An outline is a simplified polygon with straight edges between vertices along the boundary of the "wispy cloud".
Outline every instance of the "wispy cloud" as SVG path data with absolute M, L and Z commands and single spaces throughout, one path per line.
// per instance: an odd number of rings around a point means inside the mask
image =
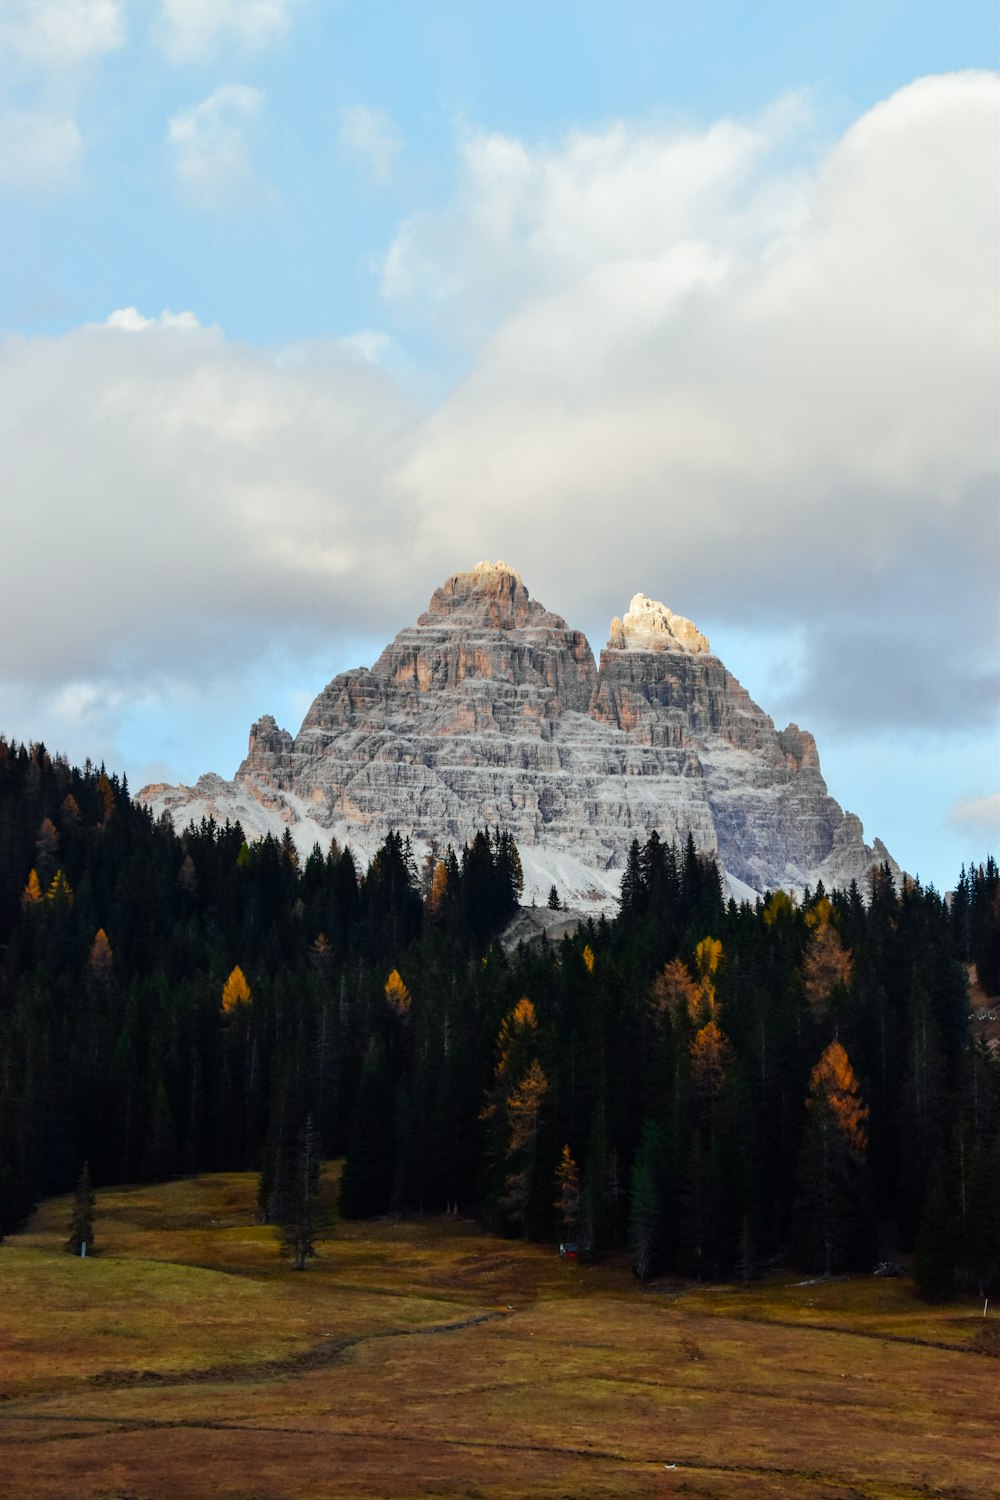
M 81 137 L 77 124 L 72 118 L 58 117 L 44 113 L 12 111 L 0 117 L 0 186 L 32 192 L 46 192 L 63 187 L 75 177 L 81 154 Z
M 180 183 L 195 202 L 205 208 L 225 208 L 239 201 L 253 186 L 255 178 L 247 143 L 247 132 L 262 111 L 266 97 L 263 90 L 240 84 L 222 85 L 203 101 L 170 119 L 167 139 L 174 151 L 175 170 Z
M 224 46 L 233 45 L 250 50 L 259 50 L 280 40 L 289 30 L 292 13 L 300 0 L 162 0 L 157 34 L 168 57 L 176 63 L 200 62 L 215 56 Z
M 191 311 L 184 311 L 176 314 L 165 308 L 157 317 L 151 318 L 145 317 L 134 305 L 111 311 L 103 326 L 125 332 L 141 332 L 146 330 L 165 327 L 189 331 L 197 330 L 201 326 L 196 316 Z
M 1000 791 L 983 796 L 959 798 L 950 808 L 949 820 L 964 832 L 991 842 L 995 846 L 1000 837 Z
M 0 56 L 6 51 L 32 64 L 47 67 L 71 67 L 123 47 L 126 40 L 125 12 L 121 0 L 4 0 L 0 7 Z
M 402 145 L 402 138 L 390 119 L 383 111 L 373 109 L 358 103 L 342 110 L 339 143 L 343 155 L 350 158 L 380 185 L 389 179 Z

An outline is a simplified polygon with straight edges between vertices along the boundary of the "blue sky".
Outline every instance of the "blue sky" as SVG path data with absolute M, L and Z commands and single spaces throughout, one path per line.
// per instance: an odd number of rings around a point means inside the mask
M 937 4 L 323 3 L 319 0 L 0 0 L 0 495 L 7 538 L 0 579 L 16 629 L 0 677 L 0 731 L 124 768 L 133 784 L 235 769 L 251 718 L 270 710 L 294 730 L 311 697 L 336 670 L 370 660 L 449 572 L 496 554 L 518 567 L 532 592 L 603 645 L 609 620 L 640 589 L 692 617 L 765 709 L 815 730 L 829 787 L 906 866 L 941 885 L 997 844 L 997 18 L 994 4 Z

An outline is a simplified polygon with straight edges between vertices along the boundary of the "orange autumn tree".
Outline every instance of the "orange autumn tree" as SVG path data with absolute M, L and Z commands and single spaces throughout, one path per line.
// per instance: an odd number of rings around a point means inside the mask
M 843 1264 L 862 1263 L 870 1254 L 871 1229 L 866 1209 L 864 1165 L 867 1148 L 868 1107 L 862 1102 L 860 1085 L 843 1045 L 836 1039 L 829 1044 L 811 1072 L 807 1108 L 807 1121 L 800 1160 L 799 1234 L 800 1253 L 809 1267 L 828 1277 Z
M 550 1085 L 536 1057 L 531 1061 L 525 1074 L 511 1090 L 507 1100 L 506 1109 L 508 1124 L 507 1171 L 501 1203 L 511 1220 L 520 1224 L 526 1232 L 529 1205 L 534 1181 L 541 1110 Z
M 113 967 L 113 951 L 104 928 L 99 928 L 92 943 L 88 960 L 88 968 L 91 975 L 98 984 L 107 984 L 111 978 Z
M 701 998 L 701 990 L 683 961 L 675 958 L 666 964 L 654 979 L 647 998 L 649 1009 L 658 1021 L 667 1021 L 676 1017 L 680 1019 L 698 1015 Z
M 72 907 L 74 899 L 74 892 L 62 869 L 58 869 L 53 878 L 46 893 L 46 901 L 55 908 L 67 911 Z
M 448 890 L 448 872 L 447 867 L 443 861 L 438 861 L 434 866 L 429 893 L 427 899 L 427 908 L 429 915 L 433 918 L 439 917 L 443 910 Z
M 554 1205 L 563 1223 L 565 1235 L 568 1240 L 573 1240 L 580 1209 L 580 1192 L 579 1171 L 568 1144 L 564 1144 L 560 1161 L 556 1173 L 557 1196 Z
M 550 1086 L 537 1057 L 538 1025 L 535 1007 L 528 997 L 522 997 L 502 1022 L 497 1037 L 498 1058 L 493 1083 L 479 1117 L 487 1127 L 494 1168 L 494 1201 L 506 1218 L 520 1225 L 527 1232 L 530 1203 L 535 1185 L 537 1144 L 541 1110 Z
M 221 996 L 221 1005 L 223 1013 L 228 1016 L 233 1014 L 239 1005 L 249 1003 L 251 996 L 251 991 L 242 969 L 237 965 L 233 969 L 224 984 Z
M 669 961 L 655 978 L 647 997 L 647 1004 L 657 1022 L 674 1019 L 682 1024 L 689 1022 L 695 1026 L 701 1026 L 716 1018 L 718 1010 L 715 981 L 723 955 L 722 941 L 707 935 L 696 946 L 694 952 L 694 977 L 686 964 L 679 957 Z
M 734 1058 L 733 1048 L 714 1020 L 710 1020 L 696 1033 L 691 1046 L 692 1070 L 696 1091 L 710 1102 L 714 1100 L 724 1080 L 727 1070 Z
M 397 970 L 393 969 L 387 978 L 384 987 L 384 994 L 393 1012 L 401 1020 L 409 1014 L 411 1003 L 411 994 Z
M 845 987 L 850 983 L 853 967 L 851 954 L 842 942 L 836 929 L 828 919 L 815 924 L 806 951 L 802 966 L 802 976 L 807 999 L 814 1015 L 821 1019 L 825 1015 L 832 997 L 838 988 Z
M 811 1072 L 808 1105 L 815 1114 L 826 1114 L 841 1138 L 846 1148 L 856 1160 L 863 1160 L 867 1146 L 867 1122 L 870 1110 L 860 1100 L 860 1086 L 844 1048 L 838 1040 L 833 1040 Z

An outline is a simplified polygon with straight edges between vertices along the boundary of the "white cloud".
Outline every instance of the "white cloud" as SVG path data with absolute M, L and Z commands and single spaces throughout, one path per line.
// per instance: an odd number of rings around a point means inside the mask
M 111 311 L 103 326 L 125 332 L 140 332 L 147 329 L 165 327 L 191 331 L 199 329 L 201 325 L 195 315 L 190 310 L 175 314 L 166 308 L 156 318 L 147 318 L 133 306 Z
M 0 186 L 25 190 L 47 191 L 64 186 L 75 174 L 81 156 L 81 139 L 79 130 L 74 120 L 41 113 L 12 111 L 0 117 Z
M 949 820 L 964 832 L 990 840 L 995 845 L 1000 836 L 1000 791 L 985 796 L 958 798 L 950 809 Z
M 402 144 L 402 138 L 387 115 L 383 112 L 358 104 L 342 110 L 339 143 L 343 153 L 353 158 L 361 168 L 381 184 L 389 179 Z
M 351 354 L 366 362 L 374 364 L 380 363 L 393 348 L 392 338 L 382 330 L 364 329 L 353 334 L 343 337 L 339 341 L 341 347 Z
M 27 684 L 34 693 L 114 680 L 126 693 L 166 681 L 216 682 L 288 642 L 304 642 L 305 656 L 337 625 L 351 634 L 382 613 L 385 591 L 408 573 L 407 522 L 385 484 L 413 431 L 413 413 L 386 376 L 330 344 L 299 349 L 294 359 L 264 354 L 226 340 L 217 328 L 200 328 L 192 315 L 145 316 L 131 307 L 59 337 L 0 340 L 0 489 L 5 546 L 0 551 L 0 593 L 8 609 L 33 622 L 4 661 L 1 677 Z M 398 558 L 382 556 L 386 535 L 400 544 Z M 39 606 L 42 598 L 61 600 L 59 610 Z
M 700 620 L 760 628 L 805 623 L 806 683 L 790 706 L 841 723 L 968 724 L 992 713 L 998 538 L 997 219 L 998 81 L 995 75 L 967 74 L 918 81 L 860 119 L 810 175 L 776 165 L 769 153 L 784 140 L 785 119 L 720 123 L 696 137 L 616 126 L 541 149 L 500 137 L 474 137 L 465 147 L 463 185 L 449 209 L 405 223 L 385 260 L 385 292 L 401 311 L 420 317 L 428 307 L 445 335 L 461 328 L 473 349 L 468 375 L 430 421 L 401 476 L 428 555 L 495 555 L 539 558 L 536 589 L 578 620 L 598 613 L 610 574 Z
M 464 186 L 448 210 L 405 225 L 387 262 L 387 286 L 403 312 L 430 305 L 444 330 L 461 324 L 470 340 L 469 372 L 433 414 L 414 410 L 377 361 L 387 348 L 370 329 L 334 345 L 267 354 L 234 344 L 187 313 L 151 317 L 131 307 L 58 338 L 0 342 L 0 593 L 12 618 L 33 621 L 6 658 L 5 675 L 42 683 L 218 680 L 280 641 L 312 654 L 348 638 L 388 639 L 448 573 L 485 556 L 506 556 L 545 603 L 596 634 L 640 587 L 706 628 L 796 633 L 796 679 L 782 710 L 817 729 L 888 724 L 977 729 L 994 703 L 983 683 L 995 650 L 997 393 L 996 225 L 997 79 L 966 75 L 915 84 L 857 123 L 811 175 L 775 164 L 786 124 L 777 116 L 681 136 L 622 126 L 543 148 L 478 136 L 466 145 Z M 188 186 L 205 193 L 248 172 L 242 132 L 262 107 L 257 92 L 225 89 L 171 123 L 171 139 Z M 87 629 L 65 631 L 66 612 Z
M 71 67 L 120 48 L 125 44 L 126 34 L 124 8 L 120 0 L 0 0 L 0 56 L 6 51 L 32 64 L 48 67 Z
M 168 57 L 175 62 L 201 61 L 218 53 L 223 46 L 234 45 L 252 50 L 264 48 L 281 39 L 288 32 L 292 11 L 299 0 L 162 0 L 158 31 Z
M 242 199 L 254 187 L 254 174 L 247 146 L 247 132 L 263 108 L 266 96 L 263 90 L 240 84 L 222 85 L 200 103 L 169 120 L 167 139 L 174 151 L 175 171 L 183 187 L 196 202 L 205 207 L 225 207 Z
M 722 120 L 701 133 L 660 131 L 619 122 L 600 132 L 574 132 L 561 145 L 532 148 L 515 138 L 474 132 L 461 145 L 463 181 L 455 202 L 442 213 L 418 215 L 404 223 L 386 257 L 383 270 L 383 292 L 395 306 L 438 309 L 450 326 L 459 315 L 476 336 L 510 315 L 606 266 L 638 267 L 691 240 L 723 245 L 728 256 L 756 251 L 799 226 L 807 210 L 798 176 L 762 172 L 769 156 L 803 117 L 804 102 L 791 98 L 750 123 Z

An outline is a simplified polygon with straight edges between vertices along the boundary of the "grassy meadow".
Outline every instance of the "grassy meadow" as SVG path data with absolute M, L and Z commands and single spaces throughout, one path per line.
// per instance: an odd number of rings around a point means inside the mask
M 563 1262 L 547 1247 L 491 1239 L 473 1224 L 451 1219 L 338 1225 L 304 1275 L 284 1267 L 272 1228 L 255 1223 L 255 1176 L 223 1174 L 99 1193 L 96 1218 L 97 1254 L 82 1262 L 63 1252 L 70 1200 L 48 1200 L 23 1232 L 0 1245 L 0 1495 L 123 1500 L 218 1496 L 241 1500 L 304 1500 L 308 1497 L 547 1497 L 702 1496 L 837 1500 L 841 1497 L 994 1497 L 1000 1488 L 1000 1363 L 1000 1324 L 970 1303 L 930 1309 L 915 1299 L 910 1281 L 855 1277 L 819 1284 L 784 1275 L 743 1288 L 660 1281 L 642 1289 L 623 1262 L 589 1267 Z

